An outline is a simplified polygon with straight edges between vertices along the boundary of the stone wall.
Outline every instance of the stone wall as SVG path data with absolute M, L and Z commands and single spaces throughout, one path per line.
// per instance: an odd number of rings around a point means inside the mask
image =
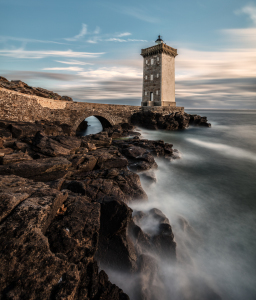
M 152 91 L 153 95 L 153 102 L 152 104 L 156 105 L 156 103 L 161 103 L 161 72 L 162 56 L 163 55 L 159 54 L 158 55 L 154 55 L 148 56 L 144 58 L 143 77 L 143 91 L 142 100 L 143 104 L 147 103 L 147 106 L 151 104 L 150 94 Z M 153 80 L 151 80 L 151 75 L 153 75 Z M 153 58 L 153 64 L 150 63 Z M 146 92 L 147 94 L 144 93 Z
M 33 122 L 42 120 L 57 121 L 73 126 L 75 130 L 84 119 L 90 116 L 98 116 L 100 120 L 106 119 L 111 125 L 115 125 L 119 123 L 129 122 L 132 114 L 141 108 L 137 106 L 117 105 L 100 104 L 54 100 L 49 99 L 36 96 L 28 95 L 9 90 L 0 87 L 0 119 L 5 120 L 14 121 Z
M 2 88 L 0 88 L 0 120 L 31 122 L 46 120 L 52 122 L 57 121 L 61 123 L 71 125 L 74 131 L 84 119 L 90 116 L 94 116 L 98 117 L 104 127 L 121 123 L 126 123 L 130 122 L 131 116 L 142 109 L 140 106 L 117 105 L 90 103 L 76 102 L 57 100 L 53 100 L 36 96 L 24 94 Z M 185 109 L 181 107 L 151 107 L 156 111 L 165 114 L 172 112 L 181 112 Z
M 171 104 L 165 101 L 167 101 L 175 103 L 175 57 L 167 55 L 163 53 L 161 56 L 162 56 L 162 72 L 161 77 L 162 75 L 161 90 L 161 98 L 162 104 L 163 106 Z

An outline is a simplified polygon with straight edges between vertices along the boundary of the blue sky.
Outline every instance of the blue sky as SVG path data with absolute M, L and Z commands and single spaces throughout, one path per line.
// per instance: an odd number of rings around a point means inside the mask
M 158 34 L 162 35 L 165 42 L 178 50 L 179 54 L 176 58 L 176 100 L 178 105 L 188 108 L 235 108 L 256 109 L 256 2 L 232 0 L 195 0 L 175 1 L 161 0 L 156 2 L 151 0 L 131 1 L 88 1 L 46 0 L 42 1 L 30 0 L 0 0 L 0 74 L 10 80 L 20 79 L 31 85 L 47 88 L 81 101 L 95 101 L 116 103 L 139 104 L 141 100 L 142 80 L 142 58 L 139 50 L 153 45 Z

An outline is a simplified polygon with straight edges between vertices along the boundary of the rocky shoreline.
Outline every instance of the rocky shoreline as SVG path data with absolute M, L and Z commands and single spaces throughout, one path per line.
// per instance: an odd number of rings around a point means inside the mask
M 154 171 L 158 167 L 154 157 L 161 157 L 168 162 L 179 157 L 179 152 L 173 148 L 173 144 L 142 139 L 134 124 L 151 129 L 163 129 L 170 130 L 185 129 L 191 124 L 210 127 L 205 117 L 178 113 L 164 116 L 153 112 L 142 111 L 133 115 L 131 123 L 125 123 L 106 128 L 101 133 L 85 136 L 78 136 L 88 125 L 84 120 L 77 129 L 76 136 L 71 126 L 57 122 L 39 121 L 32 123 L 0 120 L 0 282 L 0 299 L 86 299 L 94 300 L 105 299 L 118 300 L 131 299 L 161 299 L 170 299 L 163 284 L 163 279 L 158 267 L 158 258 L 176 263 L 176 244 L 170 222 L 162 212 L 155 208 L 145 212 L 132 210 L 129 205 L 141 201 L 147 201 L 148 197 L 141 185 L 140 176 L 150 185 L 156 182 Z M 19 91 L 42 96 L 58 100 L 71 100 L 48 91 L 30 87 L 19 81 L 10 82 L 1 76 L 0 80 L 3 87 Z M 108 274 L 104 271 L 109 269 L 137 277 L 129 296 L 108 279 Z M 143 224 L 153 220 L 157 229 L 153 231 L 142 230 Z M 181 226 L 185 224 L 183 219 Z
M 137 201 L 147 201 L 147 195 L 141 186 L 139 173 L 151 184 L 156 180 L 153 170 L 158 167 L 154 157 L 161 157 L 168 161 L 178 157 L 178 151 L 173 149 L 173 145 L 159 141 L 152 141 L 140 138 L 134 126 L 130 124 L 120 124 L 98 134 L 80 137 L 71 135 L 68 126 L 44 122 L 28 123 L 0 121 L 0 213 L 1 217 L 0 234 L 1 238 L 0 249 L 0 299 L 131 299 L 120 288 L 110 282 L 104 268 L 136 275 L 138 279 L 133 289 L 133 299 L 161 299 L 171 299 L 165 293 L 165 289 L 161 282 L 161 275 L 158 271 L 157 257 L 176 262 L 176 245 L 171 225 L 165 215 L 156 208 L 147 212 L 133 211 L 128 205 Z M 149 219 L 157 221 L 157 230 L 153 232 L 144 232 L 140 226 Z M 155 280 L 159 283 L 156 288 Z

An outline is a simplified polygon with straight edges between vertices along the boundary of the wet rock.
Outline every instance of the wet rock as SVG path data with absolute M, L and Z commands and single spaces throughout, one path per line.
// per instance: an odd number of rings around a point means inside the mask
M 150 171 L 147 171 L 140 173 L 141 178 L 143 178 L 147 183 L 152 184 L 150 183 L 155 183 L 157 182 L 157 178 L 154 171 L 152 170 L 148 170 Z
M 135 272 L 137 269 L 137 256 L 136 251 L 131 239 L 127 233 L 127 229 L 128 225 L 131 220 L 132 216 L 132 210 L 124 203 L 120 201 L 114 200 L 104 201 L 101 204 L 101 222 L 99 242 L 99 247 L 97 253 L 97 259 L 100 263 L 106 267 L 110 267 L 117 270 L 124 271 Z
M 141 126 L 150 129 L 159 129 L 172 130 L 185 129 L 189 127 L 189 124 L 204 126 L 210 127 L 211 125 L 207 122 L 207 118 L 196 115 L 190 115 L 186 113 L 182 113 L 178 112 L 169 114 L 170 115 L 165 115 L 151 111 L 141 111 L 132 115 L 131 122 L 135 125 Z
M 113 141 L 113 145 L 118 147 L 119 151 L 125 154 L 126 152 L 128 156 L 131 157 L 131 154 L 127 152 L 129 151 L 126 149 L 137 149 L 142 148 L 141 153 L 143 152 L 143 154 L 141 155 L 134 158 L 130 158 L 131 162 L 138 162 L 140 160 L 145 161 L 151 164 L 152 168 L 156 167 L 154 157 L 152 156 L 158 156 L 167 158 L 171 158 L 177 154 L 175 153 L 174 155 L 174 150 L 172 149 L 173 145 L 168 143 L 164 143 L 164 141 L 160 140 L 153 141 L 153 140 L 140 139 L 139 137 L 135 137 L 135 138 L 127 140 L 123 140 Z M 132 159 L 136 159 L 134 160 L 132 161 Z M 133 148 L 136 147 L 138 148 Z
M 211 124 L 207 122 L 207 117 L 202 117 L 198 115 L 189 115 L 190 118 L 189 123 L 192 125 L 196 125 L 208 127 L 211 127 Z
M 174 236 L 168 219 L 159 209 L 153 208 L 147 212 L 143 212 L 139 211 L 134 212 L 133 220 L 136 225 L 140 227 L 145 232 L 143 233 L 150 237 L 150 244 L 146 244 L 145 243 L 145 236 L 144 239 L 144 246 L 146 245 L 146 250 L 156 254 L 163 259 L 170 260 L 176 260 L 176 244 L 174 240 Z M 135 228 L 137 233 L 133 233 L 137 240 L 136 243 L 140 244 L 140 242 L 136 236 L 138 236 L 138 229 Z M 140 233 L 140 238 L 142 235 Z
M 73 172 L 69 177 L 68 175 L 63 188 L 70 189 L 69 185 L 71 181 L 79 181 L 82 188 L 82 193 L 80 188 L 78 193 L 81 193 L 94 201 L 102 202 L 102 201 L 110 199 L 118 199 L 126 203 L 136 200 L 146 200 L 147 196 L 141 186 L 140 180 L 138 175 L 128 170 L 118 169 L 112 169 L 108 170 L 96 170 L 89 172 Z

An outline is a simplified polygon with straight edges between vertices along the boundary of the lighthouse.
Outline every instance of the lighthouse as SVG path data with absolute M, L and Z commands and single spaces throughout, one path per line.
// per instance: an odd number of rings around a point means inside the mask
M 175 97 L 175 58 L 178 54 L 177 55 L 177 50 L 165 44 L 160 35 L 159 35 L 157 40 L 155 41 L 155 45 L 141 50 L 141 54 L 144 60 L 143 65 L 143 84 L 142 99 L 141 106 L 176 106 Z

